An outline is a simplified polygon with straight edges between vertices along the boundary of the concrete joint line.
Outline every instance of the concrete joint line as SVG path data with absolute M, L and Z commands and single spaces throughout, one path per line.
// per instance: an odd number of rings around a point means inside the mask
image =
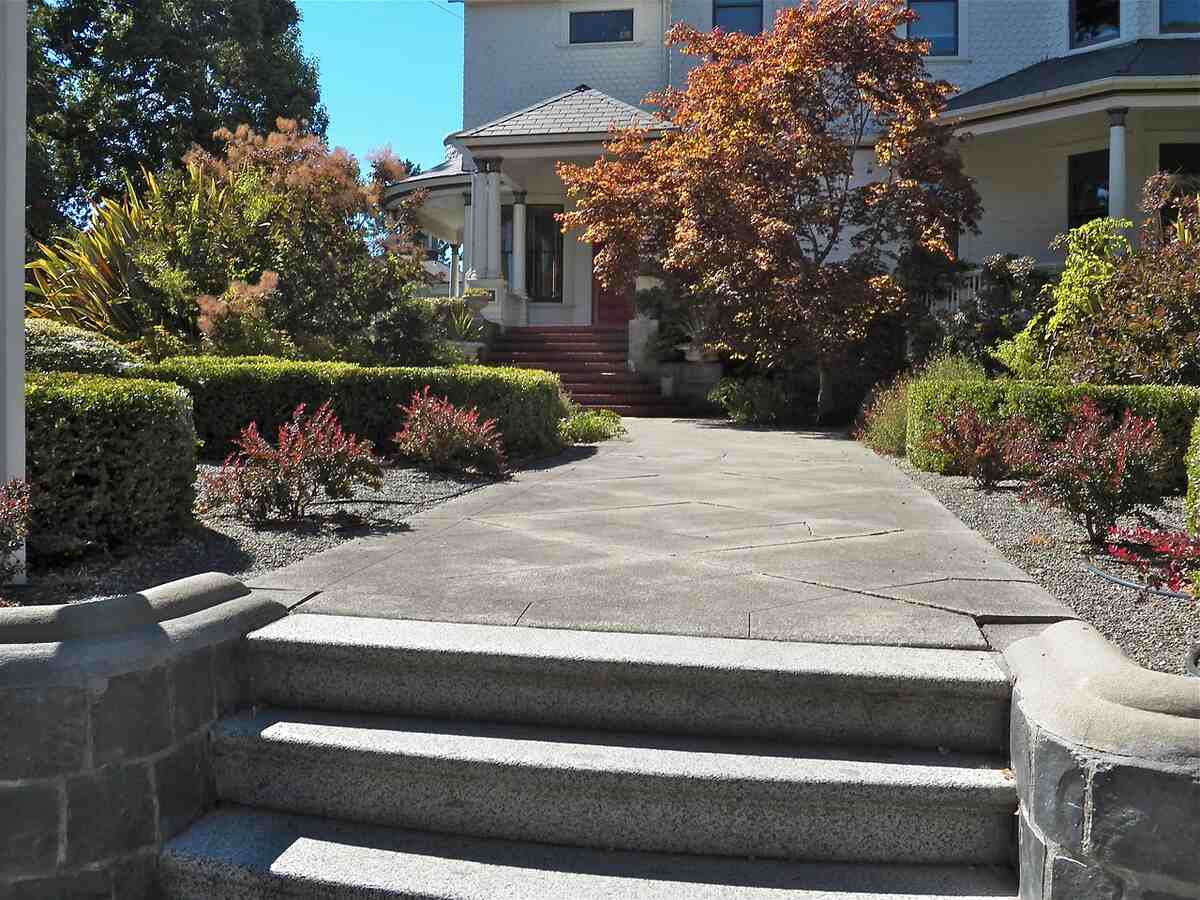
M 688 555 L 703 555 L 765 548 L 841 541 L 903 533 L 906 529 L 888 529 L 886 530 L 848 535 L 814 538 L 791 541 L 774 542 L 708 550 L 700 550 Z M 754 527 L 773 527 L 771 526 L 750 526 Z M 809 582 L 823 586 L 816 582 Z M 803 579 L 792 579 L 799 581 Z M 681 536 L 691 536 L 685 534 Z

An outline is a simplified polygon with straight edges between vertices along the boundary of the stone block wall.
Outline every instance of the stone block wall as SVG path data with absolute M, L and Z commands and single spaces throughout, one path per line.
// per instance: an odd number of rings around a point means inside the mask
M 1040 636 L 1016 643 L 1005 654 L 1017 677 L 1012 710 L 1011 754 L 1020 800 L 1019 844 L 1021 900 L 1192 900 L 1200 899 L 1200 680 L 1153 673 L 1133 665 L 1087 625 L 1074 621 L 1052 626 Z
M 208 575 L 144 592 L 144 618 L 164 613 L 162 599 L 201 594 L 213 605 L 163 622 L 106 622 L 101 600 L 95 604 L 92 633 L 65 636 L 51 614 L 42 624 L 43 635 L 31 634 L 26 610 L 0 610 L 0 859 L 0 896 L 26 900 L 77 897 L 139 900 L 152 896 L 158 849 L 165 840 L 183 830 L 212 803 L 207 730 L 216 718 L 234 709 L 243 701 L 235 655 L 241 636 L 287 612 L 279 597 L 252 592 L 226 576 Z M 9 641 L 20 628 L 23 636 L 65 639 Z

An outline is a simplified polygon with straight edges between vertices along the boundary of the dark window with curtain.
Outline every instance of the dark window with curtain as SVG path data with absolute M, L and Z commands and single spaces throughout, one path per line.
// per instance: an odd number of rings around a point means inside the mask
M 910 0 L 909 7 L 920 18 L 909 24 L 909 38 L 928 41 L 930 45 L 929 56 L 958 56 L 958 30 L 959 0 Z
M 513 238 L 513 205 L 501 205 L 501 258 L 502 276 L 505 281 L 509 281 L 512 270 Z
M 1071 0 L 1070 13 L 1071 47 L 1083 47 L 1119 38 L 1120 34 L 1120 0 Z
M 760 34 L 763 29 L 763 0 L 713 0 L 713 26 L 727 32 L 741 32 L 747 34 Z
M 555 216 L 563 212 L 562 205 L 529 205 L 527 209 L 526 234 L 527 238 L 526 263 L 527 297 L 532 301 L 543 302 L 561 302 L 563 298 L 563 234 Z
M 580 12 L 571 12 L 569 18 L 569 40 L 571 44 L 588 43 L 631 42 L 634 38 L 634 12 L 631 8 L 622 10 L 607 10 Z
M 1068 177 L 1069 183 L 1068 224 L 1070 228 L 1078 227 L 1088 222 L 1108 215 L 1109 150 L 1100 150 L 1068 157 Z
M 1185 33 L 1200 32 L 1200 0 L 1161 0 L 1160 13 L 1160 31 L 1164 33 Z

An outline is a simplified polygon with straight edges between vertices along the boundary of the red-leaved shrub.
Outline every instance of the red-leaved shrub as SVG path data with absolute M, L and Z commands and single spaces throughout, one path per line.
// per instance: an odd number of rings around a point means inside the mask
M 1115 559 L 1135 567 L 1144 578 L 1149 587 L 1181 592 L 1193 583 L 1194 574 L 1200 569 L 1200 538 L 1181 531 L 1157 530 L 1139 526 L 1127 529 L 1112 528 L 1107 535 L 1106 551 Z
M 238 515 L 255 520 L 277 518 L 293 520 L 303 517 L 321 491 L 331 500 L 352 497 L 355 484 L 378 490 L 382 485 L 382 469 L 371 442 L 345 433 L 327 402 L 306 419 L 304 403 L 296 406 L 291 421 L 279 427 L 277 444 L 273 445 L 260 434 L 255 422 L 246 426 L 234 442 L 238 449 L 228 457 L 217 473 L 201 478 L 200 509 L 211 510 L 232 505 Z
M 1087 399 L 1072 411 L 1072 421 L 1062 439 L 1042 447 L 1029 462 L 1039 474 L 1027 486 L 1022 499 L 1035 499 L 1047 505 L 1061 508 L 1086 530 L 1093 543 L 1100 543 L 1119 519 L 1140 509 L 1159 505 L 1164 494 L 1167 463 L 1161 436 L 1154 421 L 1135 416 L 1127 410 L 1119 424 L 1102 412 L 1093 400 Z
M 408 406 L 401 407 L 405 417 L 404 427 L 393 439 L 401 456 L 428 467 L 462 472 L 472 470 L 485 474 L 498 475 L 505 471 L 505 457 L 502 439 L 497 429 L 495 419 L 480 420 L 477 408 L 460 409 L 445 398 L 432 396 L 427 385 L 423 391 L 414 393 Z
M 16 556 L 28 535 L 30 512 L 28 483 L 18 479 L 13 479 L 8 482 L 0 485 L 0 586 L 22 572 L 23 565 Z
M 927 449 L 950 458 L 954 470 L 973 479 L 978 486 L 986 490 L 993 490 L 999 482 L 1016 477 L 1025 469 L 1029 460 L 1030 448 L 1037 440 L 1036 430 L 1024 417 L 1016 416 L 994 422 L 985 421 L 972 405 L 965 405 L 952 417 L 944 414 L 936 416 L 938 428 L 927 440 Z

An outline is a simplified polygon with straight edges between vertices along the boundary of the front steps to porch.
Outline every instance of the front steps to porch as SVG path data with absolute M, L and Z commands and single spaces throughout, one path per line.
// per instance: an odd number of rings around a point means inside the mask
M 658 387 L 628 370 L 628 329 L 584 326 L 511 327 L 491 348 L 489 360 L 497 364 L 546 370 L 558 374 L 565 390 L 581 408 L 607 408 L 626 416 L 656 417 L 681 415 L 684 411 L 679 405 L 661 396 Z
M 615 898 L 634 900 L 908 900 L 1013 898 L 1015 785 L 1003 759 L 1009 684 L 990 653 L 550 630 L 294 614 L 248 637 L 242 659 L 255 708 L 218 722 L 211 735 L 218 808 L 164 847 L 159 878 L 168 900 L 237 897 L 421 898 L 428 900 Z

